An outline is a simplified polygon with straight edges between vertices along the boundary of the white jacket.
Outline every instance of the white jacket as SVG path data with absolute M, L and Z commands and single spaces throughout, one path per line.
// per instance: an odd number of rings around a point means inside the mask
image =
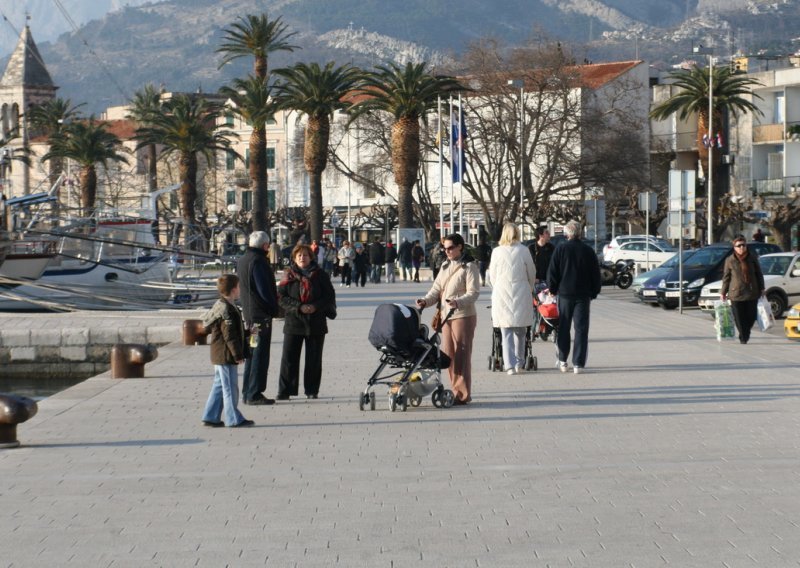
M 502 245 L 493 249 L 488 272 L 489 276 L 489 282 L 492 287 L 492 318 L 493 326 L 501 328 L 526 327 L 533 325 L 533 290 L 535 282 L 536 271 L 530 252 L 527 247 L 518 242 L 508 246 Z

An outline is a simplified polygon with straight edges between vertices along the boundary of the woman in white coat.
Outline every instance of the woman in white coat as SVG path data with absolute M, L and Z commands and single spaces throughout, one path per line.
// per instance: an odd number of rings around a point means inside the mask
M 502 336 L 503 361 L 508 374 L 512 375 L 522 372 L 524 368 L 526 328 L 533 325 L 534 316 L 533 307 L 533 292 L 536 276 L 536 270 L 529 249 L 520 243 L 519 227 L 509 222 L 504 225 L 498 247 L 492 251 L 492 258 L 489 268 L 489 279 L 492 290 L 492 314 L 493 326 L 500 328 Z

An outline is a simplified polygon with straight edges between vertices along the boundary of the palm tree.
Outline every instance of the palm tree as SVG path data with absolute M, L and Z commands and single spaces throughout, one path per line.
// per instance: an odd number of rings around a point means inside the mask
M 697 146 L 700 160 L 705 172 L 709 172 L 709 149 L 703 142 L 708 139 L 714 140 L 713 133 L 708 133 L 709 117 L 709 71 L 695 65 L 688 69 L 675 70 L 668 75 L 678 89 L 672 96 L 652 109 L 650 117 L 663 121 L 675 113 L 683 120 L 697 112 Z M 720 125 L 725 114 L 736 115 L 741 112 L 761 113 L 757 106 L 748 97 L 762 98 L 753 93 L 751 87 L 760 85 L 759 81 L 738 73 L 726 65 L 713 68 L 712 102 L 713 112 L 713 124 Z M 719 195 L 712 195 L 713 201 L 708 207 L 709 212 L 717 212 L 719 203 Z M 721 234 L 725 227 L 719 223 L 714 223 L 713 227 Z M 711 180 L 716 185 L 719 168 L 714 167 L 713 172 L 715 178 Z M 718 151 L 714 156 L 715 166 L 722 155 Z
M 141 90 L 135 92 L 133 97 L 130 101 L 130 109 L 128 117 L 134 120 L 141 126 L 146 126 L 152 123 L 153 117 L 162 111 L 161 92 L 155 88 L 152 84 L 148 84 Z M 151 144 L 146 147 L 147 152 L 148 168 L 148 188 L 151 193 L 156 191 L 158 187 L 157 172 L 157 148 L 155 144 Z
M 291 68 L 276 70 L 276 74 L 283 78 L 284 82 L 279 85 L 277 98 L 279 107 L 283 109 L 291 109 L 307 116 L 304 146 L 304 164 L 309 176 L 309 215 L 311 239 L 318 240 L 322 239 L 323 221 L 322 175 L 327 165 L 331 118 L 335 111 L 349 108 L 352 104 L 346 99 L 361 85 L 364 75 L 360 69 L 347 65 L 337 67 L 332 61 L 321 67 L 316 63 L 307 64 L 299 63 Z
M 244 16 L 223 31 L 224 35 L 222 44 L 216 51 L 224 54 L 219 68 L 239 57 L 254 56 L 254 78 L 262 84 L 257 85 L 248 79 L 244 81 L 257 89 L 266 89 L 268 95 L 268 58 L 270 53 L 278 51 L 293 51 L 297 46 L 290 45 L 287 40 L 297 32 L 287 32 L 288 27 L 280 19 L 270 20 L 266 14 Z M 258 230 L 267 230 L 267 200 L 266 135 L 264 128 L 257 132 L 255 126 L 249 142 L 251 157 L 250 169 L 251 189 L 254 198 L 253 221 L 253 229 Z
M 249 167 L 250 186 L 254 196 L 252 216 L 253 230 L 268 230 L 267 204 L 268 189 L 267 185 L 266 124 L 274 118 L 275 104 L 270 97 L 270 89 L 265 80 L 249 75 L 247 79 L 234 79 L 232 87 L 223 87 L 219 92 L 230 99 L 234 105 L 230 110 L 252 126 L 252 132 L 249 139 L 250 160 Z
M 81 117 L 80 109 L 85 103 L 73 106 L 70 99 L 55 98 L 38 105 L 31 106 L 27 114 L 27 120 L 34 132 L 46 136 L 51 144 L 53 138 L 59 136 L 69 122 Z M 54 156 L 48 163 L 48 176 L 50 184 L 54 184 L 63 171 L 63 163 L 60 157 Z
M 200 96 L 194 98 L 181 93 L 163 104 L 163 112 L 152 116 L 149 125 L 138 128 L 135 137 L 138 141 L 137 149 L 153 144 L 161 145 L 159 159 L 177 155 L 180 183 L 181 213 L 188 232 L 187 238 L 194 234 L 196 215 L 198 155 L 204 156 L 209 166 L 214 163 L 215 153 L 219 151 L 227 152 L 231 150 L 231 138 L 237 137 L 236 133 L 222 129 L 218 122 L 223 110 L 222 106 L 210 102 Z
M 107 129 L 107 123 L 98 121 L 91 117 L 87 120 L 72 122 L 64 126 L 58 135 L 51 138 L 49 151 L 42 157 L 43 161 L 68 158 L 74 160 L 80 167 L 79 180 L 82 214 L 89 217 L 93 214 L 96 200 L 97 178 L 96 165 L 101 164 L 106 170 L 110 161 L 127 163 L 127 159 L 117 152 L 121 144 L 119 138 Z
M 374 72 L 367 75 L 362 93 L 366 97 L 353 108 L 353 119 L 364 113 L 376 111 L 389 112 L 394 118 L 391 134 L 391 155 L 393 172 L 398 189 L 398 223 L 400 228 L 413 227 L 413 188 L 417 180 L 420 160 L 420 119 L 426 120 L 428 112 L 435 108 L 438 96 L 464 89 L 455 78 L 447 76 L 436 76 L 428 73 L 425 63 L 413 64 L 408 62 L 405 67 L 392 63 L 387 66 L 378 66 Z

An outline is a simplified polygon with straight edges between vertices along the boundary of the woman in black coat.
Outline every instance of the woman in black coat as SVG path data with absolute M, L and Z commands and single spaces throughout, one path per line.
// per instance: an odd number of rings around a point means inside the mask
M 284 329 L 284 340 L 277 399 L 285 400 L 298 395 L 300 353 L 305 343 L 304 388 L 307 398 L 316 399 L 319 391 L 322 371 L 322 358 L 325 334 L 327 334 L 327 318 L 332 319 L 336 317 L 335 291 L 326 272 L 319 267 L 309 246 L 300 244 L 293 249 L 291 257 L 292 261 L 278 287 L 279 303 L 285 312 Z

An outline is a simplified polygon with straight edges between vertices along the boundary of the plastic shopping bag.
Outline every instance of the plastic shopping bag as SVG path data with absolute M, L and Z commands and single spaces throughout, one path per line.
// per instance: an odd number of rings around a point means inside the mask
M 715 328 L 718 341 L 735 338 L 735 327 L 732 310 L 730 303 L 718 300 L 714 302 Z
M 774 319 L 769 302 L 765 297 L 761 297 L 758 302 L 757 307 L 757 321 L 761 332 L 766 331 L 774 325 Z

